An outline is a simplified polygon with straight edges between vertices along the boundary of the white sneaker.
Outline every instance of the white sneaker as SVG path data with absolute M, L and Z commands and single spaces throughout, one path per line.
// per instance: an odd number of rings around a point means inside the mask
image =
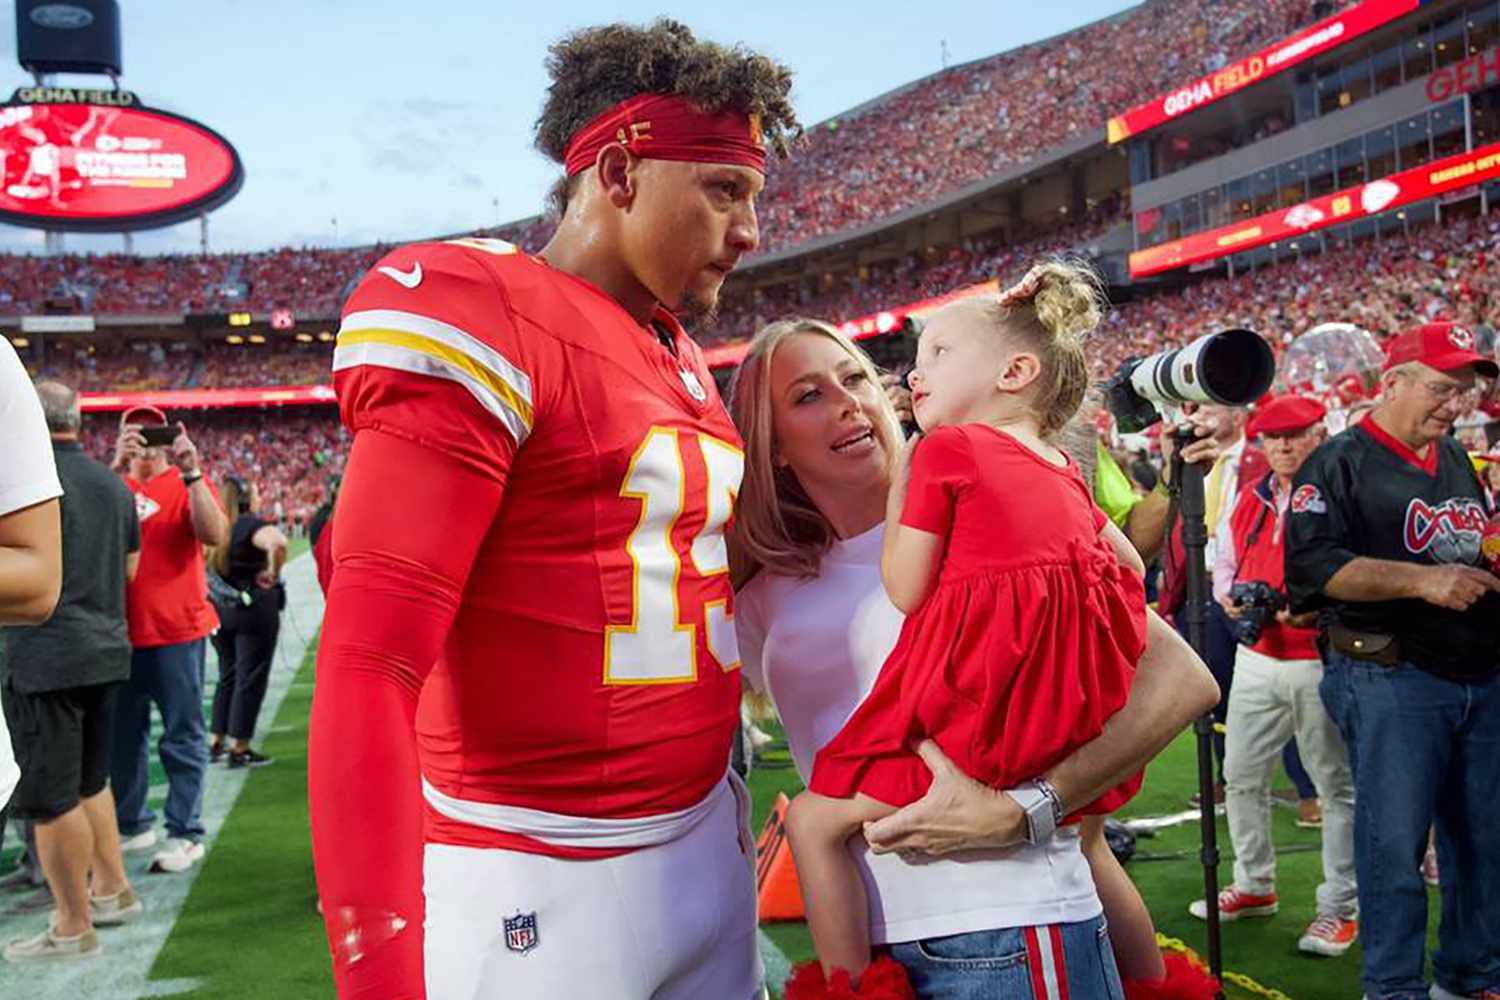
M 158 834 L 155 828 L 149 828 L 140 833 L 121 840 L 121 850 L 128 853 L 139 852 L 151 849 L 158 844 Z
M 201 843 L 181 838 L 168 838 L 164 843 L 162 849 L 153 857 L 149 871 L 156 872 L 179 873 L 188 870 L 204 856 L 204 849 Z
M 97 927 L 119 926 L 129 922 L 144 911 L 144 904 L 132 888 L 128 886 L 112 896 L 90 896 L 89 904 L 92 923 Z
M 38 961 L 69 960 L 93 957 L 100 953 L 100 947 L 96 933 L 92 928 L 74 937 L 62 937 L 55 934 L 49 921 L 49 926 L 33 937 L 14 940 L 6 946 L 3 953 L 6 961 L 16 963 Z

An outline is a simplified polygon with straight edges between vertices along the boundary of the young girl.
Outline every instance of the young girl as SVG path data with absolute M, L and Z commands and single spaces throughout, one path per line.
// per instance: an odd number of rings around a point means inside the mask
M 1100 734 L 1106 720 L 1123 706 L 1146 638 L 1142 564 L 1124 537 L 1094 505 L 1082 477 L 1051 439 L 1077 410 L 1088 380 L 1080 336 L 1100 319 L 1098 285 L 1087 271 L 1057 262 L 1040 266 L 1003 297 L 965 300 L 935 313 L 922 335 L 911 383 L 916 420 L 927 435 L 904 455 L 888 503 L 881 574 L 892 602 L 908 615 L 899 640 L 873 689 L 839 733 L 817 756 L 809 791 L 794 800 L 787 825 L 818 957 L 833 989 L 842 969 L 857 980 L 870 963 L 866 890 L 844 844 L 864 824 L 923 796 L 931 777 L 911 746 L 929 736 L 973 778 L 998 789 L 1014 788 Z M 1138 775 L 1083 811 L 1103 814 L 1121 806 L 1140 786 Z M 881 963 L 864 993 L 884 991 L 890 963 Z

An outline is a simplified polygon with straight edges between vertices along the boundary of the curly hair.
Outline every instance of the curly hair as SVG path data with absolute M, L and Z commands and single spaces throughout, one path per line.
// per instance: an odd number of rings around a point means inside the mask
M 1035 266 L 1022 284 L 1028 289 L 1006 304 L 997 300 L 987 307 L 996 326 L 1026 349 L 1035 351 L 1042 365 L 1035 402 L 1042 434 L 1053 438 L 1076 416 L 1090 383 L 1083 338 L 1100 324 L 1107 301 L 1100 276 L 1086 261 L 1055 258 Z
M 738 46 L 728 47 L 696 38 L 690 29 L 676 20 L 662 18 L 645 27 L 620 23 L 582 29 L 566 36 L 550 47 L 545 66 L 552 80 L 545 104 L 535 126 L 535 148 L 561 165 L 568 142 L 581 127 L 613 105 L 642 93 L 676 94 L 688 98 L 706 112 L 715 113 L 728 109 L 759 116 L 762 132 L 778 155 L 787 156 L 790 142 L 802 134 L 789 98 L 792 71 L 784 65 Z M 573 191 L 572 179 L 565 178 L 553 189 L 549 200 L 559 216 Z

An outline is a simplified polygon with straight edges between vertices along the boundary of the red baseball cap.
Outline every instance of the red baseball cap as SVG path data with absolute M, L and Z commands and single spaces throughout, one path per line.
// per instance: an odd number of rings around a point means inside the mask
M 1476 352 L 1474 335 L 1467 327 L 1451 322 L 1434 322 L 1404 331 L 1387 344 L 1385 370 L 1410 362 L 1420 362 L 1438 371 L 1446 373 L 1472 365 L 1478 373 L 1493 378 L 1500 374 L 1500 368 L 1495 361 Z
M 1276 397 L 1257 407 L 1247 426 L 1247 433 L 1253 434 L 1286 433 L 1301 431 L 1323 420 L 1327 412 L 1324 404 L 1314 399 L 1293 394 L 1289 394 Z
M 137 405 L 124 410 L 121 419 L 122 424 L 153 425 L 164 425 L 168 423 L 165 413 L 160 408 L 149 405 Z

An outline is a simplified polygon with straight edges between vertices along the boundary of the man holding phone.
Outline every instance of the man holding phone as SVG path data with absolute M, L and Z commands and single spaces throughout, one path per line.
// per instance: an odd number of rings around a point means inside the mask
M 157 748 L 169 782 L 165 811 L 167 839 L 153 859 L 152 870 L 175 872 L 187 870 L 202 857 L 203 826 L 200 817 L 207 753 L 203 710 L 205 639 L 219 623 L 207 595 L 202 545 L 225 545 L 229 526 L 217 497 L 202 470 L 198 451 L 181 423 L 171 423 L 157 407 L 137 406 L 122 413 L 113 466 L 134 496 L 141 530 L 141 556 L 138 574 L 128 587 L 127 604 L 132 657 L 130 678 L 118 697 L 110 768 L 122 845 L 127 851 L 156 847 L 155 814 L 147 807 L 150 709 L 154 702 L 162 715 L 164 731 Z

